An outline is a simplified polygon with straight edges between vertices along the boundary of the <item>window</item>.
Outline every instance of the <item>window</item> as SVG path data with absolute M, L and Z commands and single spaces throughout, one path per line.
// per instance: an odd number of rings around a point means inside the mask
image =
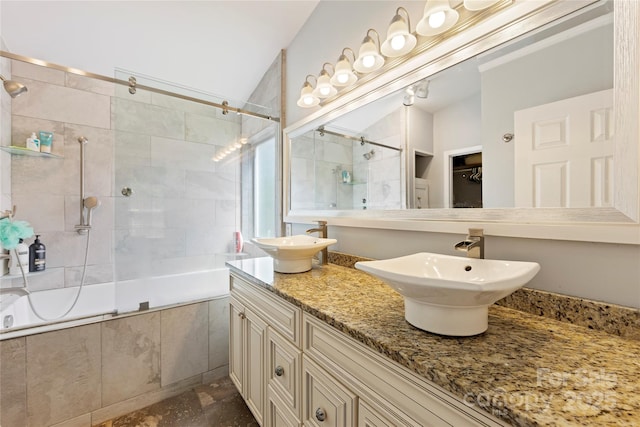
M 276 168 L 276 142 L 275 138 L 270 138 L 255 146 L 255 152 L 253 164 L 254 173 L 253 174 L 253 215 L 254 237 L 276 237 L 276 183 L 277 179 Z

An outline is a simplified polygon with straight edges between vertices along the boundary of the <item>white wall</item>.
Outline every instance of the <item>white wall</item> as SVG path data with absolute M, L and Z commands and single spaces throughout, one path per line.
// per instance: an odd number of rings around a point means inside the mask
M 541 264 L 542 270 L 530 284 L 534 288 L 639 308 L 640 302 L 640 246 L 512 238 L 502 238 L 487 236 L 486 257 L 536 261 Z M 404 3 L 390 4 L 386 2 L 321 2 L 288 50 L 287 106 L 290 118 L 288 125 L 314 111 L 299 109 L 295 104 L 305 75 L 318 72 L 323 62 L 336 60 L 342 48 L 348 46 L 357 48 L 367 28 L 374 27 L 383 35 L 396 7 Z M 459 235 L 419 232 L 408 232 L 363 228 L 330 227 L 329 236 L 338 240 L 338 244 L 331 249 L 376 258 L 387 258 L 419 251 L 429 251 L 452 254 L 454 245 L 465 236 Z M 420 15 L 420 6 L 424 6 L 424 2 L 413 3 L 409 11 L 412 17 Z M 306 225 L 295 225 L 292 232 L 304 232 Z

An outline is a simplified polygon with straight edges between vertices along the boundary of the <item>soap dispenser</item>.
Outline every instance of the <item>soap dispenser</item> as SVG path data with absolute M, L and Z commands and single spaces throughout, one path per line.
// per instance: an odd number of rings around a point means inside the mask
M 29 247 L 29 272 L 35 272 L 44 271 L 46 266 L 45 260 L 46 254 L 46 249 L 45 245 L 41 243 L 39 239 L 40 235 L 36 235 L 35 241 Z
M 14 249 L 10 250 L 10 260 L 9 275 L 21 275 L 22 271 L 21 267 L 26 270 L 29 266 L 29 249 L 27 245 L 23 242 L 23 239 L 19 239 L 19 243 Z
M 26 148 L 29 150 L 40 152 L 40 141 L 37 137 L 34 131 L 28 139 L 27 137 L 26 144 Z

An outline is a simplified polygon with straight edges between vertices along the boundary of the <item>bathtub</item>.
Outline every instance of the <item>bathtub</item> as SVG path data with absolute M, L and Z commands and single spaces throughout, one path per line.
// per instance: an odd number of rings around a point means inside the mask
M 58 319 L 72 303 L 79 287 L 73 287 L 31 292 L 31 301 L 40 315 L 48 320 L 42 320 L 32 311 L 28 298 L 20 288 L 15 291 L 4 289 L 0 295 L 0 340 L 40 333 L 108 320 L 116 316 L 142 311 L 157 309 L 225 296 L 229 294 L 229 277 L 227 268 L 218 269 L 91 285 L 85 285 L 80 294 L 77 304 L 64 318 Z

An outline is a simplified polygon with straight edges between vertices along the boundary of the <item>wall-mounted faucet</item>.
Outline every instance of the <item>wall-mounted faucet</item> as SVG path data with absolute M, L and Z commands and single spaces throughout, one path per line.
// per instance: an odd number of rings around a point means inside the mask
M 484 259 L 484 236 L 483 229 L 470 228 L 465 240 L 456 244 L 455 247 L 456 250 L 466 252 L 468 258 Z
M 327 221 L 321 220 L 317 220 L 318 227 L 306 230 L 306 233 L 309 234 L 316 232 L 320 232 L 320 237 L 325 239 L 328 237 L 327 228 Z M 328 265 L 328 250 L 326 246 L 321 252 L 321 265 Z

